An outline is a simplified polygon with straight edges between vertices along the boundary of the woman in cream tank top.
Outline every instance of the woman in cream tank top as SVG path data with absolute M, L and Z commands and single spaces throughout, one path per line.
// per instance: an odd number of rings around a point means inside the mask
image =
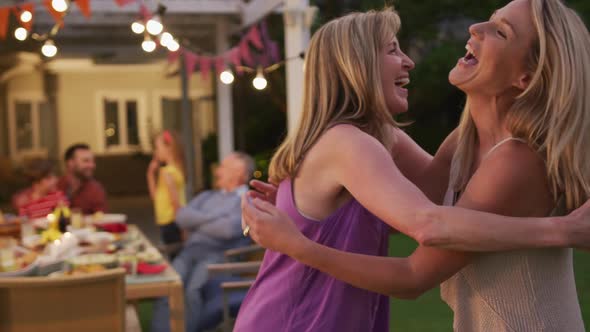
M 453 329 L 459 332 L 489 331 L 498 332 L 527 331 L 535 332 L 544 331 L 563 331 L 574 332 L 585 331 L 576 291 L 571 248 L 551 248 L 483 254 L 474 259 L 472 263 L 441 284 L 441 296 L 454 312 Z M 451 206 L 455 204 L 457 195 L 450 187 L 445 196 L 444 204 Z M 565 211 L 563 196 L 550 215 L 564 215 Z M 511 137 L 500 142 L 489 151 L 484 159 L 500 146 L 511 140 L 516 140 L 526 144 L 523 140 Z

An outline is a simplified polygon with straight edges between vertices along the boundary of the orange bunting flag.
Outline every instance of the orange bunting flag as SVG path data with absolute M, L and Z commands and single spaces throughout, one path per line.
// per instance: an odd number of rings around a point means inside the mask
M 1 8 L 0 9 L 0 39 L 6 39 L 8 29 L 9 21 L 9 16 L 11 9 L 11 7 L 3 7 Z
M 74 1 L 80 10 L 83 15 L 87 18 L 90 18 L 91 16 L 90 0 L 76 0 Z
M 45 7 L 46 7 L 48 11 L 54 19 L 56 23 L 60 25 L 62 29 L 64 25 L 63 19 L 64 15 L 64 13 L 57 12 L 52 6 L 51 4 L 51 0 L 44 0 L 43 3 Z

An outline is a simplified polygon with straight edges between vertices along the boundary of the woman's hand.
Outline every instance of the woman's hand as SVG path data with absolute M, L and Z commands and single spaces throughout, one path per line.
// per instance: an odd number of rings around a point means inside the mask
M 273 184 L 257 180 L 251 180 L 250 185 L 257 191 L 250 191 L 251 195 L 251 198 L 257 198 L 268 202 L 274 205 L 276 204 L 277 187 Z
M 283 253 L 290 256 L 296 255 L 310 240 L 305 237 L 297 228 L 288 215 L 268 202 L 256 198 L 249 200 L 249 196 L 245 196 L 242 200 L 242 216 L 245 223 L 249 228 L 249 234 L 253 240 L 265 248 Z
M 566 233 L 568 237 L 568 242 L 570 246 L 583 250 L 590 251 L 590 199 L 587 202 L 564 218 L 563 225 L 567 229 Z

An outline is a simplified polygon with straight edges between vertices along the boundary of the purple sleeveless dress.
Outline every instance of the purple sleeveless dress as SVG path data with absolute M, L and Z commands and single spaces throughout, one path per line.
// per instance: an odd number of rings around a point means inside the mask
M 382 332 L 388 331 L 389 309 L 388 297 L 357 288 L 310 267 L 306 266 L 283 254 L 267 250 L 260 270 L 254 283 L 241 306 L 234 330 L 236 332 Z M 388 253 L 388 240 L 391 229 L 362 206 L 355 199 L 351 199 L 326 219 L 320 222 L 307 219 L 298 212 L 294 204 L 291 181 L 287 179 L 279 185 L 276 205 L 293 219 L 300 231 L 309 238 L 324 245 L 345 251 L 385 257 Z

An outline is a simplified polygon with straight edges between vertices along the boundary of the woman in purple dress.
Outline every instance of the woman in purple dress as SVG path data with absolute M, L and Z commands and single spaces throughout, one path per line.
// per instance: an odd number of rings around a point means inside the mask
M 421 177 L 430 182 L 418 189 L 405 176 L 420 178 L 417 171 L 406 167 L 411 161 L 399 159 L 400 155 L 408 156 L 399 148 L 411 144 L 390 115 L 407 111 L 407 90 L 403 88 L 409 81 L 409 72 L 415 64 L 400 50 L 395 36 L 399 28 L 399 17 L 392 9 L 376 12 L 356 13 L 334 20 L 317 31 L 311 41 L 305 63 L 306 86 L 304 92 L 304 107 L 299 129 L 282 144 L 271 163 L 271 180 L 279 184 L 276 204 L 278 209 L 261 209 L 268 213 L 284 213 L 274 219 L 292 219 L 309 244 L 317 244 L 352 253 L 376 256 L 387 256 L 387 240 L 392 226 L 425 244 L 436 241 L 454 249 L 491 250 L 529 247 L 582 245 L 590 239 L 588 222 L 580 218 L 568 218 L 567 226 L 558 218 L 510 218 L 466 209 L 436 206 L 429 199 L 443 196 L 448 177 L 455 137 L 451 136 L 443 145 L 431 163 L 431 169 L 421 169 Z M 388 314 L 386 297 L 354 287 L 350 284 L 367 286 L 366 274 L 354 273 L 360 268 L 339 264 L 340 271 L 334 274 L 350 276 L 345 283 L 280 253 L 268 250 L 256 281 L 242 305 L 234 331 L 388 331 Z M 444 267 L 447 279 L 469 258 L 461 253 L 438 251 L 431 248 L 421 248 L 422 256 L 434 261 L 452 256 L 453 262 Z M 299 244 L 294 241 L 276 247 L 296 257 L 298 253 L 285 247 Z M 414 297 L 414 290 L 409 290 L 407 294 L 398 288 L 397 297 Z M 248 221 L 256 231 L 257 218 L 249 216 Z M 268 232 L 254 232 L 255 241 L 261 234 L 269 236 Z M 383 279 L 397 277 L 383 274 Z M 382 261 L 384 267 L 390 258 Z

